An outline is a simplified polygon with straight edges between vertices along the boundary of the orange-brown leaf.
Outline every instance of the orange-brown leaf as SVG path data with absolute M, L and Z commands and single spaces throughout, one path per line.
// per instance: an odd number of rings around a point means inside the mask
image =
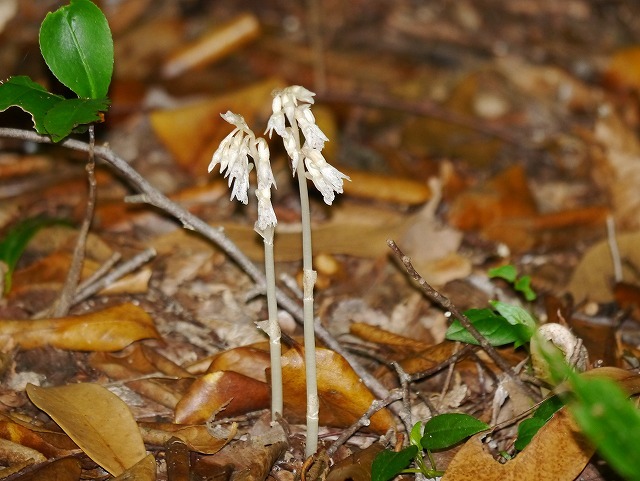
M 316 352 L 318 394 L 320 402 L 320 411 L 319 420 L 320 424 L 339 427 L 346 427 L 351 425 L 365 413 L 375 399 L 372 393 L 367 389 L 348 363 L 343 357 L 333 351 L 319 347 Z M 303 357 L 297 349 L 290 349 L 282 357 L 284 402 L 285 416 L 293 422 L 302 422 L 306 415 L 306 403 L 305 370 Z M 383 409 L 372 417 L 369 429 L 378 433 L 384 433 L 389 429 L 395 426 L 394 419 L 389 410 Z
M 58 318 L 34 320 L 0 320 L 0 340 L 11 338 L 24 349 L 31 349 L 49 345 L 61 349 L 95 351 L 114 351 L 122 349 L 133 342 L 143 339 L 160 337 L 150 316 L 140 307 L 130 303 L 123 304 L 88 314 Z
M 261 409 L 268 408 L 270 392 L 269 386 L 265 383 L 232 371 L 217 371 L 203 375 L 201 378 L 195 380 L 187 392 L 178 403 L 175 410 L 175 422 L 179 424 L 202 424 L 224 409 L 224 416 L 233 416 Z

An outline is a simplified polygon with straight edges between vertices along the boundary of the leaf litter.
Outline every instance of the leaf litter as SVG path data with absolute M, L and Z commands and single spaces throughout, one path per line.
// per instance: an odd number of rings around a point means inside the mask
M 366 16 L 356 4 L 337 8 L 320 1 L 321 18 L 312 9 L 258 4 L 243 5 L 261 28 L 219 56 L 205 51 L 200 62 L 171 67 L 188 52 L 206 48 L 216 29 L 249 18 L 234 5 L 161 1 L 148 10 L 141 1 L 105 6 L 115 36 L 116 68 L 111 109 L 99 135 L 175 202 L 226 232 L 256 264 L 263 251 L 248 210 L 231 208 L 223 184 L 205 175 L 212 153 L 226 133 L 219 114 L 229 109 L 241 113 L 251 126 L 267 120 L 270 90 L 292 83 L 316 87 L 319 123 L 330 139 L 327 158 L 336 161 L 352 179 L 336 209 L 326 210 L 319 199 L 312 199 L 315 256 L 334 262 L 316 291 L 319 321 L 390 391 L 399 387 L 397 367 L 412 377 L 409 398 L 413 412 L 425 417 L 444 412 L 460 412 L 511 424 L 490 434 L 479 434 L 452 449 L 433 453 L 445 479 L 576 479 L 584 469 L 596 480 L 612 477 L 564 408 L 549 420 L 521 453 L 501 465 L 500 453 L 514 454 L 517 419 L 535 406 L 482 349 L 443 340 L 448 320 L 444 312 L 419 295 L 389 255 L 385 240 L 396 239 L 425 278 L 461 307 L 484 309 L 469 299 L 520 300 L 506 282 L 486 280 L 489 268 L 511 263 L 530 278 L 540 300 L 528 305 L 538 318 L 569 325 L 588 349 L 590 368 L 604 364 L 626 369 L 640 367 L 637 322 L 637 195 L 637 73 L 633 68 L 639 40 L 624 20 L 635 5 L 601 6 L 588 1 L 520 3 L 484 0 L 436 4 L 371 2 Z M 253 479 L 291 479 L 301 470 L 315 479 L 370 479 L 373 459 L 382 446 L 401 448 L 405 427 L 391 405 L 373 415 L 368 426 L 336 449 L 330 462 L 303 467 L 304 372 L 296 326 L 284 340 L 285 408 L 283 423 L 273 426 L 259 415 L 269 406 L 269 366 L 264 337 L 254 324 L 267 316 L 260 290 L 220 250 L 154 210 L 123 201 L 134 192 L 105 166 L 97 167 L 99 199 L 82 275 L 85 280 L 152 247 L 157 255 L 134 277 L 78 301 L 66 318 L 42 317 L 63 284 L 78 229 L 58 226 L 42 230 L 9 265 L 12 282 L 0 304 L 2 463 L 6 475 L 51 478 L 58 469 L 72 479 L 109 473 L 119 479 L 179 479 L 164 453 L 199 480 L 218 472 Z M 43 215 L 79 224 L 86 199 L 79 154 L 59 148 L 30 152 L 18 142 L 3 139 L 2 154 L 13 156 L 7 166 L 21 166 L 0 177 L 0 235 L 22 221 Z M 340 355 L 326 346 L 318 354 L 323 449 L 357 421 L 377 397 Z M 282 151 L 276 153 L 274 206 L 282 223 L 275 248 L 283 285 L 295 294 L 301 274 L 298 211 Z M 45 7 L 22 3 L 3 26 L 3 76 L 45 72 L 44 66 L 23 53 L 33 51 Z M 498 351 L 510 366 L 526 366 L 526 353 L 506 346 Z M 615 279 L 612 242 L 619 247 L 623 279 Z M 2 113 L 2 125 L 25 123 L 19 112 Z M 618 235 L 607 238 L 605 217 L 614 218 Z M 379 438 L 392 428 L 398 436 Z M 595 41 L 592 31 L 608 32 Z

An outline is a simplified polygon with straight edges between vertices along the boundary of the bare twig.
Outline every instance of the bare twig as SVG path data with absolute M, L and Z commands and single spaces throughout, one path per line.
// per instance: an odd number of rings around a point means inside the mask
M 333 456 L 339 447 L 343 444 L 361 428 L 369 425 L 371 417 L 377 412 L 386 407 L 403 398 L 403 389 L 398 389 L 390 392 L 389 394 L 385 399 L 373 401 L 367 412 L 360 417 L 358 421 L 343 431 L 339 437 L 333 442 L 326 452 L 329 457 Z
M 88 160 L 86 166 L 88 185 L 89 186 L 85 214 L 77 238 L 70 267 L 65 282 L 58 298 L 55 303 L 52 313 L 54 317 L 61 317 L 67 315 L 72 304 L 79 283 L 84 262 L 86 247 L 86 243 L 94 213 L 96 201 L 96 192 L 97 182 L 95 176 L 95 159 L 94 154 L 95 142 L 94 125 L 89 125 L 89 139 Z
M 495 349 L 481 333 L 477 330 L 466 316 L 447 298 L 434 289 L 414 268 L 409 257 L 404 254 L 393 240 L 389 240 L 387 243 L 394 253 L 402 263 L 408 273 L 419 285 L 428 297 L 434 302 L 451 313 L 472 336 L 487 354 L 506 375 L 529 396 L 535 400 L 540 399 L 540 394 L 536 392 L 529 386 L 523 382 L 510 366 L 498 353 Z
M 224 233 L 223 229 L 211 226 L 168 198 L 153 186 L 124 160 L 107 147 L 99 146 L 94 149 L 96 156 L 104 160 L 121 175 L 140 193 L 145 201 L 170 215 L 182 223 L 185 228 L 195 231 L 215 244 L 247 274 L 261 289 L 265 289 L 265 276 L 252 262 Z M 357 361 L 354 356 L 347 352 L 329 332 L 315 319 L 315 331 L 318 338 L 330 349 L 343 356 L 366 385 L 377 398 L 384 399 L 389 395 L 389 391 Z M 0 137 L 6 137 L 47 144 L 52 144 L 50 138 L 27 130 L 8 128 L 0 128 Z M 297 301 L 293 299 L 280 289 L 276 289 L 276 297 L 279 305 L 290 313 L 299 324 L 303 318 L 302 308 Z M 73 139 L 69 139 L 61 142 L 60 146 L 79 151 L 88 152 L 90 147 L 87 143 Z

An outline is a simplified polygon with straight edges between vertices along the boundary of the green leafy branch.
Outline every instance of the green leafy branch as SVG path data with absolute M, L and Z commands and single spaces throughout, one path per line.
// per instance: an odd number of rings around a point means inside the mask
M 434 416 L 425 423 L 419 422 L 414 425 L 411 431 L 409 439 L 410 445 L 397 452 L 391 451 L 382 451 L 377 455 L 372 464 L 372 481 L 387 481 L 399 474 L 406 473 L 421 473 L 428 478 L 434 478 L 443 475 L 443 472 L 438 470 L 431 452 L 435 450 L 447 449 L 465 439 L 479 432 L 490 429 L 487 424 L 467 414 L 455 413 L 449 413 Z M 426 465 L 422 452 L 424 451 L 429 461 L 430 466 Z M 415 468 L 408 467 L 413 463 Z
M 42 135 L 49 135 L 54 142 L 59 142 L 73 132 L 82 130 L 82 126 L 102 121 L 104 112 L 108 109 L 110 103 L 107 94 L 113 72 L 114 56 L 113 40 L 106 18 L 100 9 L 90 0 L 71 0 L 70 4 L 48 14 L 41 25 L 39 39 L 41 52 L 50 70 L 59 81 L 75 93 L 79 98 L 68 99 L 50 92 L 26 76 L 14 76 L 0 84 L 0 111 L 16 106 L 32 115 L 35 130 Z

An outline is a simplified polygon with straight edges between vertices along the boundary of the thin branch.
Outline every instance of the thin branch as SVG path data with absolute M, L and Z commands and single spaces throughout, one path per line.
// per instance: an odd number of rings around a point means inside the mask
M 514 383 L 518 386 L 529 396 L 535 400 L 540 399 L 540 394 L 536 392 L 529 386 L 523 382 L 510 366 L 499 354 L 484 336 L 477 330 L 466 316 L 447 298 L 434 289 L 414 268 L 409 257 L 404 254 L 393 240 L 389 240 L 387 243 L 399 260 L 401 261 L 409 275 L 418 283 L 429 299 L 451 313 L 472 336 L 487 354 L 503 372 L 512 379 Z
M 58 298 L 55 303 L 52 311 L 53 317 L 61 317 L 67 315 L 72 304 L 80 279 L 85 257 L 87 239 L 95 210 L 97 183 L 95 175 L 95 159 L 94 154 L 95 142 L 94 125 L 89 125 L 89 142 L 88 157 L 86 168 L 89 189 L 88 190 L 87 203 L 84 217 L 77 238 L 70 267 L 65 282 Z
M 403 398 L 404 393 L 402 389 L 397 389 L 390 392 L 386 398 L 382 400 L 377 400 L 373 401 L 366 413 L 361 416 L 356 422 L 342 432 L 340 436 L 330 445 L 326 452 L 329 457 L 333 456 L 339 447 L 342 445 L 357 432 L 360 428 L 369 426 L 371 417 L 380 410 Z

